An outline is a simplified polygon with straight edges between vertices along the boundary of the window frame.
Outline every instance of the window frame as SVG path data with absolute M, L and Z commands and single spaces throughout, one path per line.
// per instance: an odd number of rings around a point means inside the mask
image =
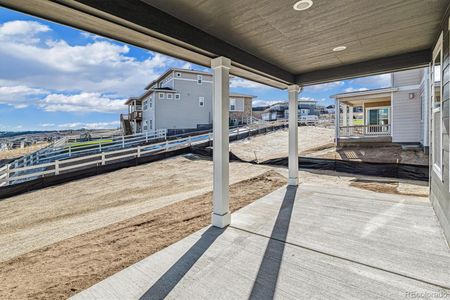
M 443 117 L 442 102 L 443 78 L 442 74 L 443 68 L 443 33 L 441 32 L 440 36 L 433 51 L 432 59 L 430 76 L 431 78 L 430 82 L 431 92 L 431 117 L 432 137 L 431 141 L 432 149 L 432 167 L 433 171 L 438 177 L 442 182 L 443 178 L 442 174 L 443 164 Z M 435 60 L 439 54 L 440 62 L 440 88 L 439 92 L 440 94 L 440 98 L 439 107 L 435 107 L 435 83 L 434 79 L 435 73 Z M 439 133 L 440 145 L 439 152 L 440 156 L 439 165 L 436 163 L 434 154 L 435 152 L 436 130 L 435 115 L 440 112 L 439 124 L 440 122 L 440 129 Z
M 145 119 L 143 129 L 144 131 L 148 131 L 148 121 L 146 120 Z
M 166 98 L 169 100 L 173 100 L 173 93 L 167 93 L 166 97 L 167 96 Z
M 205 107 L 205 97 L 201 96 L 198 97 L 199 103 L 199 107 Z
M 159 94 L 158 97 L 159 95 L 159 99 L 165 99 L 165 94 L 166 93 L 162 92 L 157 93 Z
M 143 108 L 143 110 L 146 111 L 148 110 L 148 101 L 146 98 L 143 102 L 143 106 L 142 104 Z
M 177 101 L 181 100 L 181 94 L 179 93 L 175 93 L 174 98 L 174 100 L 178 100 Z
M 201 85 L 203 81 L 203 75 L 198 74 L 197 77 L 197 84 Z

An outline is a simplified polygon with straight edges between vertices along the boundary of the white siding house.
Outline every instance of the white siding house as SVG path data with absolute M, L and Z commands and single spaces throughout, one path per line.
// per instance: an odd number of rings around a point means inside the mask
M 390 142 L 404 144 L 422 145 L 426 151 L 430 144 L 427 137 L 428 125 L 428 117 L 426 103 L 427 91 L 424 87 L 428 72 L 427 68 L 416 69 L 391 73 L 391 87 L 379 89 L 344 93 L 332 96 L 336 101 L 336 107 L 340 107 L 340 117 L 336 119 L 336 143 L 353 142 Z M 363 107 L 363 124 L 354 125 L 354 107 Z

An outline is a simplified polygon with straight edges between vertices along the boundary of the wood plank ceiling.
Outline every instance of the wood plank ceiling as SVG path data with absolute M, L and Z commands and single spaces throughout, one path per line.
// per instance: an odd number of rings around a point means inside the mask
M 313 0 L 313 6 L 305 11 L 296 11 L 292 8 L 295 1 L 289 0 L 233 0 L 219 1 L 197 0 L 141 0 L 181 20 L 293 74 L 299 74 L 317 70 L 341 66 L 359 62 L 431 48 L 439 30 L 439 26 L 448 4 L 447 0 Z M 341 52 L 332 52 L 333 47 L 344 45 L 348 48 Z

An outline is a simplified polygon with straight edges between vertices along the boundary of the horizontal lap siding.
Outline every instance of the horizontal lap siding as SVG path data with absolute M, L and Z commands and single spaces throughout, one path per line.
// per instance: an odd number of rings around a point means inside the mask
M 400 91 L 394 93 L 393 100 L 393 113 L 392 111 L 393 119 L 393 142 L 402 143 L 418 143 L 421 139 L 421 129 L 420 90 L 412 90 L 404 92 Z M 413 92 L 415 95 L 413 99 L 409 99 L 409 93 Z
M 442 25 L 443 35 L 443 86 L 442 111 L 444 123 L 443 128 L 444 135 L 443 138 L 443 161 L 442 180 L 437 177 L 432 171 L 431 174 L 431 191 L 430 198 L 437 215 L 442 226 L 448 242 L 450 241 L 450 203 L 449 180 L 449 123 L 449 99 L 450 85 L 449 80 L 450 76 L 449 57 L 449 43 L 448 20 L 448 12 Z

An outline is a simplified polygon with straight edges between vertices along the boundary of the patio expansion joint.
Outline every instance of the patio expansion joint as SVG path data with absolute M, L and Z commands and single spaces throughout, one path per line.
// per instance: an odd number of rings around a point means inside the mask
M 299 248 L 319 254 L 331 257 L 348 262 L 360 265 L 369 268 L 374 269 L 412 280 L 416 281 L 450 291 L 450 286 L 447 286 L 436 283 L 418 278 L 409 275 L 394 271 L 368 264 L 348 258 L 337 255 L 319 250 L 306 246 L 296 243 L 294 243 L 277 238 L 255 232 L 245 229 L 231 225 L 228 227 L 244 232 L 262 237 L 282 243 L 295 247 Z

